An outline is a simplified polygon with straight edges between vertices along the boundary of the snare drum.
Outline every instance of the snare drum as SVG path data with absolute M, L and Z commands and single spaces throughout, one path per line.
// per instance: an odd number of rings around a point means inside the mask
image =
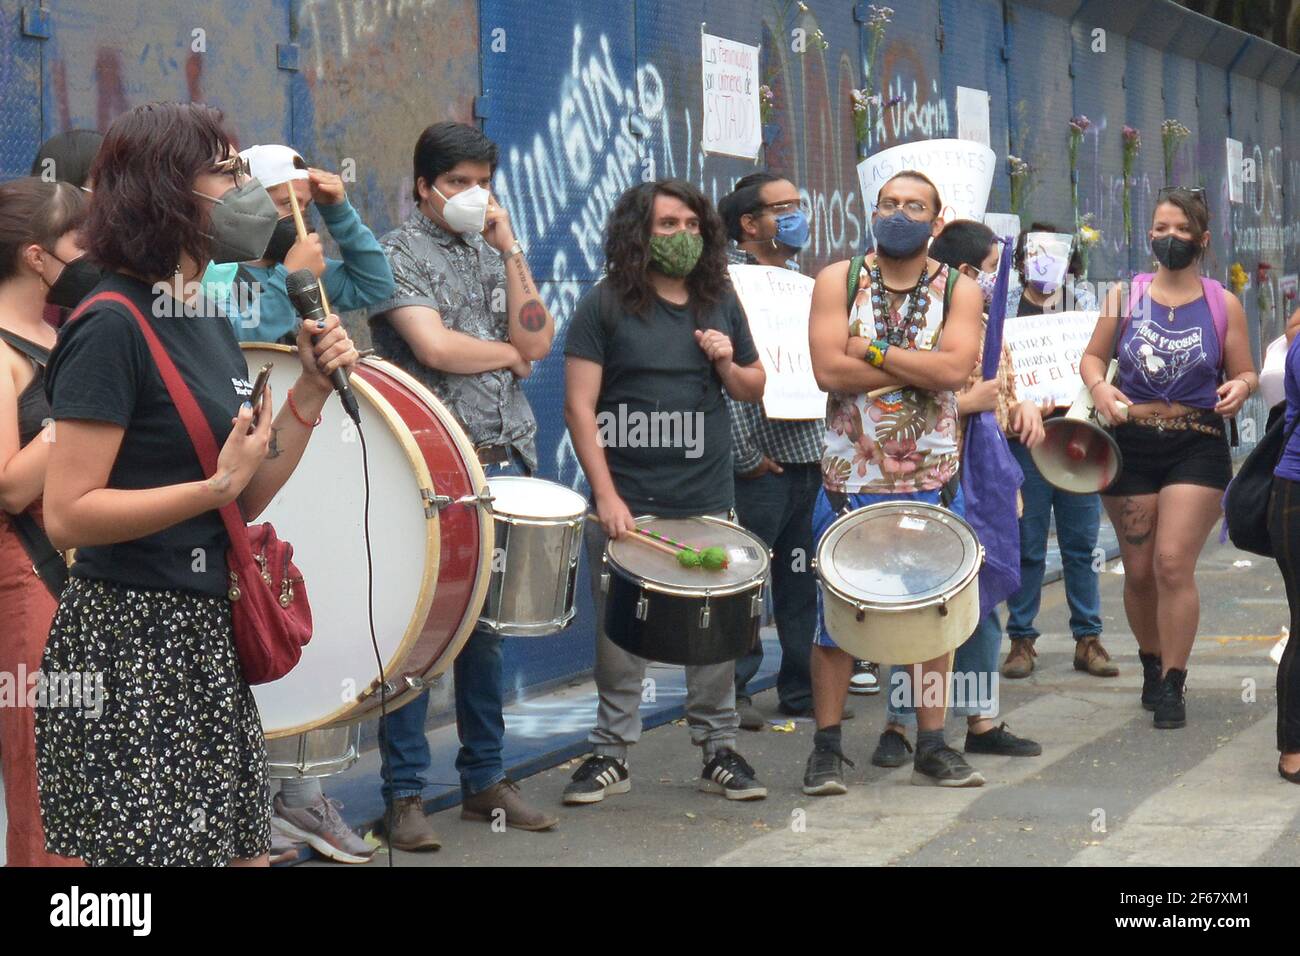
M 304 777 L 324 777 L 343 772 L 356 762 L 360 749 L 361 723 L 354 723 L 316 730 L 295 736 L 268 740 L 266 744 L 270 777 L 277 779 L 296 779 Z
M 904 501 L 874 504 L 843 515 L 828 527 L 817 548 L 816 563 L 827 631 L 839 647 L 859 659 L 896 664 L 911 664 L 933 659 L 956 649 L 972 634 L 979 621 L 978 571 L 983 560 L 983 549 L 969 524 L 949 510 L 925 503 Z
M 674 556 L 646 546 L 628 536 L 608 543 L 603 560 L 601 587 L 605 595 L 605 631 L 612 643 L 640 657 L 671 664 L 702 665 L 733 661 L 748 652 L 758 638 L 764 589 L 771 559 L 764 541 L 737 525 L 714 517 L 671 518 L 638 517 L 637 525 L 696 548 L 723 547 L 728 555 L 728 567 L 717 571 L 682 567 Z
M 495 544 L 490 585 L 479 625 L 487 630 L 503 636 L 542 636 L 556 633 L 569 625 L 575 617 L 575 585 L 582 540 L 582 530 L 587 506 L 584 498 L 570 489 L 550 481 L 526 477 L 500 476 L 488 479 L 495 526 Z
M 415 697 L 434 676 L 447 669 L 475 626 L 490 576 L 491 517 L 486 503 L 487 484 L 471 443 L 445 407 L 417 381 L 388 362 L 368 357 L 356 365 L 350 380 L 361 410 L 369 463 L 369 514 L 375 634 L 387 684 L 387 708 L 391 712 Z M 296 470 L 262 514 L 293 547 L 311 597 L 315 633 L 296 668 L 279 680 L 253 688 L 267 738 L 290 737 L 372 716 L 380 707 L 380 679 L 368 621 L 365 503 L 362 447 L 357 430 L 333 396 Z M 271 384 L 277 409 L 302 369 L 295 348 L 248 343 L 243 347 L 250 367 L 272 363 Z M 286 742 L 293 754 L 312 749 L 313 743 Z

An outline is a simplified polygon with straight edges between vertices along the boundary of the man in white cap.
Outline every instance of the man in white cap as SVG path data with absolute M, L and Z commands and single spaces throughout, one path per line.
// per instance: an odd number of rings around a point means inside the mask
M 209 266 L 206 282 L 225 303 L 237 337 L 244 341 L 292 341 L 299 320 L 285 289 L 288 274 L 302 268 L 310 269 L 322 283 L 335 313 L 364 308 L 392 296 L 395 286 L 388 260 L 374 236 L 347 199 L 340 176 L 309 167 L 298 153 L 284 145 L 257 145 L 239 154 L 248 160 L 250 171 L 266 188 L 282 215 L 263 258 L 252 262 Z M 273 837 L 293 843 L 306 843 L 331 861 L 364 864 L 375 850 L 349 827 L 338 812 L 339 804 L 324 797 L 318 778 L 285 779 L 273 802 Z M 342 261 L 324 258 L 320 236 L 312 232 L 304 241 L 298 238 L 288 190 L 294 189 L 305 219 L 314 204 L 341 251 Z
M 372 231 L 363 222 L 348 200 L 342 179 L 338 175 L 310 167 L 294 149 L 281 145 L 253 145 L 239 154 L 249 162 L 250 173 L 264 185 L 282 215 L 263 258 L 254 262 L 210 266 L 207 280 L 219 289 L 231 284 L 226 306 L 237 336 L 242 341 L 272 342 L 293 337 L 299 319 L 285 290 L 287 274 L 306 267 L 320 279 L 335 313 L 367 308 L 392 296 L 395 286 L 390 266 Z M 320 237 L 313 232 L 304 241 L 298 238 L 288 190 L 294 189 L 306 220 L 313 205 L 340 249 L 342 260 L 325 258 Z

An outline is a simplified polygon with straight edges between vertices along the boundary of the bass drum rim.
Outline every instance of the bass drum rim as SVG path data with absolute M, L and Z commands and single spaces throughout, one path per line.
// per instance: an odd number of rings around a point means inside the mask
M 435 597 L 435 585 L 440 572 L 441 536 L 440 522 L 430 521 L 426 525 L 424 571 L 421 578 L 419 599 L 391 660 L 400 662 L 411 650 L 419 636 L 428 617 Z M 348 378 L 353 390 L 371 403 L 401 447 L 414 472 L 418 487 L 432 488 L 432 481 L 427 465 L 419 448 L 405 422 L 378 389 L 363 377 L 353 374 Z M 313 730 L 324 729 L 359 718 L 358 705 L 369 692 L 368 688 L 346 704 L 314 722 L 264 732 L 266 739 L 272 740 L 304 734 Z M 297 355 L 298 348 L 277 343 L 261 343 L 241 342 L 241 349 L 246 353 L 269 351 Z
M 453 637 L 432 665 L 419 672 L 419 679 L 425 683 L 447 672 L 475 629 L 485 601 L 490 583 L 492 558 L 495 539 L 491 508 L 476 504 L 463 507 L 473 507 L 478 521 L 478 566 L 465 611 Z M 487 479 L 472 443 L 455 417 L 427 386 L 395 364 L 374 355 L 358 362 L 358 368 L 389 376 L 417 395 L 448 433 L 458 452 L 474 493 L 481 495 L 488 491 Z M 383 702 L 383 708 L 390 714 L 430 689 L 425 687 L 407 687 Z M 380 710 L 377 679 L 358 699 L 370 703 L 357 715 L 362 719 L 369 718 Z M 406 427 L 407 437 L 419 456 L 427 488 L 436 493 L 419 445 Z M 442 569 L 438 560 L 434 580 L 435 586 Z M 416 637 L 422 636 L 426 613 Z M 429 607 L 436 598 L 436 593 L 430 593 Z M 442 553 L 440 532 L 438 538 L 438 554 Z M 386 673 L 386 680 L 401 679 Z M 433 523 L 441 532 L 441 519 Z

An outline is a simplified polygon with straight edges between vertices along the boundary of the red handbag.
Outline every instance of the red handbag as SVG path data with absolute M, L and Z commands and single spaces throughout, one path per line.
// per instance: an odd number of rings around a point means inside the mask
M 271 523 L 248 526 L 234 501 L 218 509 L 231 541 L 227 556 L 234 641 L 244 679 L 251 685 L 273 682 L 288 673 L 300 661 L 302 649 L 312 637 L 312 618 L 303 577 L 292 561 L 293 546 L 277 537 Z M 151 351 L 173 403 L 189 435 L 205 473 L 215 474 L 220 449 L 210 426 L 155 331 L 134 303 L 120 293 L 102 292 L 84 301 L 68 321 L 73 322 L 93 303 L 111 301 L 125 307 L 136 320 Z

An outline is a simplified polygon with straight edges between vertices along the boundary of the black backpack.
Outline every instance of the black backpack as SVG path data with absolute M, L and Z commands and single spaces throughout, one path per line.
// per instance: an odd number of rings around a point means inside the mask
M 1270 427 L 1245 460 L 1225 491 L 1223 505 L 1229 539 L 1236 548 L 1266 557 L 1274 557 L 1268 526 L 1268 512 L 1275 468 L 1300 421 L 1298 413 L 1294 422 L 1287 428 L 1284 414 Z

